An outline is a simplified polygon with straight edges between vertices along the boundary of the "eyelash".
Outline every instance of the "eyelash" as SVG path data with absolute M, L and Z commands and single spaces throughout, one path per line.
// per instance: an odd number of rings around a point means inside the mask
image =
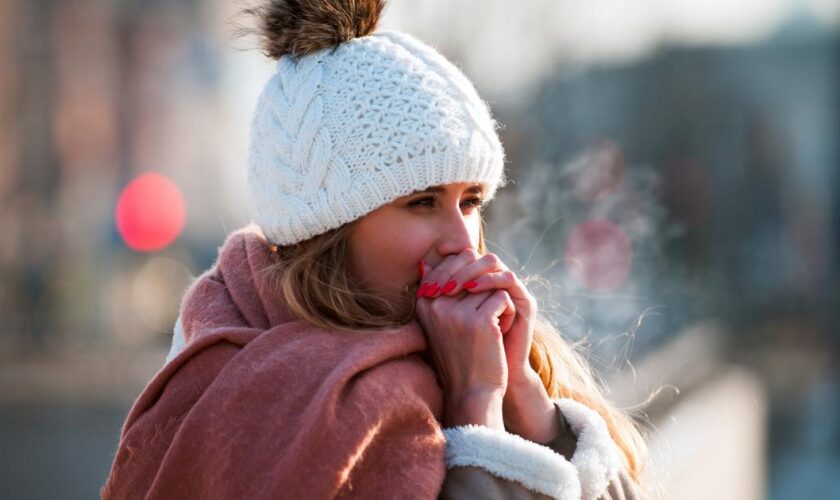
M 478 208 L 479 210 L 483 208 L 485 204 L 484 200 L 479 198 L 470 198 L 464 201 L 465 203 L 469 203 L 471 207 Z M 434 197 L 427 197 L 412 201 L 409 205 L 412 206 L 426 206 L 423 202 L 430 201 L 434 202 L 437 199 Z

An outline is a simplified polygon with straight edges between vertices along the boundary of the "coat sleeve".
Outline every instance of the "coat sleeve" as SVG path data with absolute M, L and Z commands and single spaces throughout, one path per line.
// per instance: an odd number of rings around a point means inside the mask
M 462 426 L 443 430 L 447 438 L 446 453 L 447 472 L 439 499 L 503 499 L 526 500 L 536 499 L 591 500 L 640 500 L 641 496 L 637 487 L 622 467 L 619 453 L 609 434 L 603 419 L 594 411 L 571 399 L 557 399 L 555 405 L 562 432 L 556 439 L 543 445 L 526 440 L 516 435 L 479 426 Z

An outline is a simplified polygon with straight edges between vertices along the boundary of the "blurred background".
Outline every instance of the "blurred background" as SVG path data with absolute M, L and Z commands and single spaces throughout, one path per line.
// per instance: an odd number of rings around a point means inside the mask
M 583 341 L 616 402 L 637 412 L 649 428 L 652 461 L 648 473 L 668 498 L 759 499 L 840 498 L 840 216 L 840 0 L 531 0 L 527 4 L 498 0 L 391 0 L 380 26 L 408 31 L 434 46 L 465 70 L 502 124 L 511 183 L 486 210 L 489 248 L 516 270 L 533 278 L 529 287 L 571 341 Z M 0 0 L 0 498 L 95 498 L 108 473 L 123 421 L 133 401 L 164 362 L 182 294 L 193 278 L 212 265 L 225 235 L 250 221 L 243 177 L 251 111 L 274 66 L 251 39 L 232 36 L 250 21 L 236 15 L 247 3 L 212 0 Z

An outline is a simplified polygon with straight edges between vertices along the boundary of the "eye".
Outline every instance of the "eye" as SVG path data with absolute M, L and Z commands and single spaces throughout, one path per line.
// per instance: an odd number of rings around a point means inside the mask
M 413 201 L 409 203 L 409 206 L 433 206 L 434 204 L 435 198 L 433 197 L 425 197 Z
M 436 201 L 436 197 L 429 196 L 415 200 L 409 203 L 409 206 L 422 206 L 433 207 Z M 476 197 L 475 197 L 464 200 L 461 205 L 470 208 L 475 208 L 482 209 L 485 203 L 483 199 Z
M 479 209 L 483 208 L 485 204 L 484 200 L 480 198 L 474 197 L 475 198 L 471 198 L 464 201 L 467 205 L 467 206 L 474 207 Z

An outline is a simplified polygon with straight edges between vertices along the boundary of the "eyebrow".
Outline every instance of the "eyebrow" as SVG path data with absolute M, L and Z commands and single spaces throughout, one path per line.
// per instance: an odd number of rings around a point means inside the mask
M 439 193 L 447 191 L 441 186 L 433 186 L 422 190 L 416 191 L 411 194 L 426 193 Z M 483 194 L 483 185 L 477 184 L 469 187 L 464 191 L 468 193 L 472 193 Z

